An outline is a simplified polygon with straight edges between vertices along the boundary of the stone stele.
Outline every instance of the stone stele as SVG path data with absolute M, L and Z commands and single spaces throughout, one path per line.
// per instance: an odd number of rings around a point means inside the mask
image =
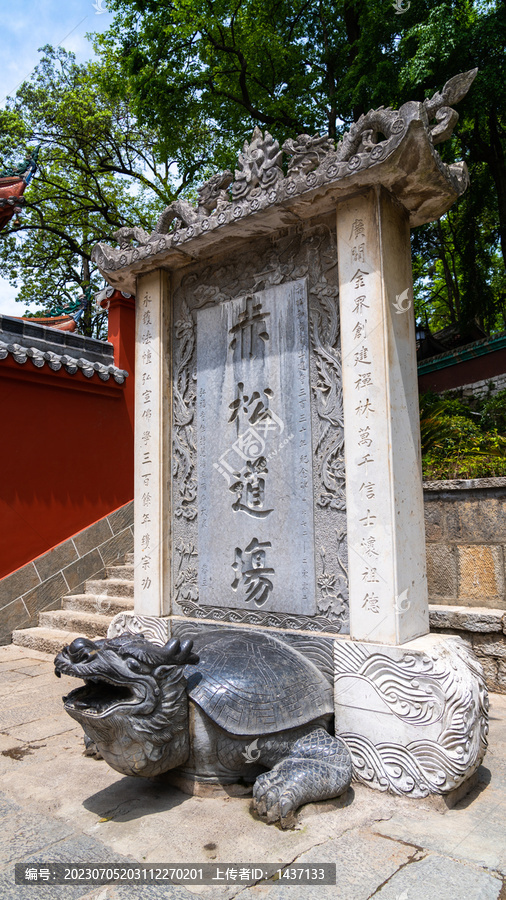
M 356 777 L 373 787 L 417 796 L 453 793 L 477 769 L 486 747 L 486 697 L 479 666 L 468 649 L 429 635 L 409 229 L 442 216 L 468 186 L 465 163 L 444 164 L 435 147 L 450 136 L 459 116 L 451 106 L 466 96 L 477 70 L 455 76 L 430 99 L 366 113 L 335 146 L 327 136 L 302 135 L 283 144 L 257 128 L 239 156 L 237 170 L 216 175 L 200 189 L 197 207 L 181 199 L 164 210 L 152 235 L 139 228 L 122 228 L 115 236 L 120 248 L 97 244 L 93 258 L 110 285 L 136 295 L 135 614 L 115 617 L 110 635 L 128 630 L 164 644 L 171 635 L 188 636 L 223 627 L 267 631 L 311 654 L 335 683 L 336 728 L 349 745 Z

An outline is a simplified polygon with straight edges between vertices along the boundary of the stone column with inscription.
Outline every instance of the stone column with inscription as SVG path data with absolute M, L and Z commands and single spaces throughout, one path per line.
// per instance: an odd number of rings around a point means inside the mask
M 443 216 L 469 184 L 464 163 L 444 164 L 435 146 L 450 136 L 458 117 L 451 106 L 467 94 L 476 70 L 452 78 L 433 98 L 363 115 L 335 147 L 329 137 L 303 135 L 280 144 L 257 128 L 239 156 L 237 171 L 216 175 L 200 188 L 197 207 L 178 199 L 163 212 L 152 235 L 133 227 L 118 231 L 119 250 L 98 244 L 93 257 L 110 285 L 137 296 L 135 527 L 135 614 L 121 614 L 112 621 L 109 635 L 133 630 L 163 644 L 171 634 L 185 639 L 224 627 L 268 630 L 306 654 L 334 683 L 336 727 L 350 749 L 358 781 L 411 796 L 453 793 L 467 783 L 483 757 L 486 744 L 486 690 L 478 662 L 465 647 L 428 633 L 428 622 L 410 240 L 410 229 Z
M 170 475 L 171 393 L 168 373 L 170 360 L 170 306 L 168 302 L 167 275 L 163 270 L 156 270 L 138 279 L 136 305 L 135 457 L 134 492 L 134 582 L 135 614 L 145 616 L 161 616 L 170 610 Z
M 350 633 L 353 638 L 392 644 L 402 643 L 429 632 L 423 497 L 422 488 L 414 317 L 408 215 L 402 206 L 380 186 L 337 204 L 337 229 L 340 295 L 342 364 L 349 564 Z

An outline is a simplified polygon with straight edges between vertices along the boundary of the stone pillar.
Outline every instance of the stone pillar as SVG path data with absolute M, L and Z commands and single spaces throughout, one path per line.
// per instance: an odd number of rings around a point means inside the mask
M 406 210 L 379 185 L 340 202 L 337 208 L 337 228 L 341 323 L 342 375 L 343 380 L 350 603 L 350 632 L 352 639 L 400 645 L 429 631 L 416 360 L 409 220 Z
M 170 502 L 171 394 L 171 382 L 169 371 L 171 356 L 171 310 L 168 300 L 168 275 L 163 269 L 158 269 L 138 278 L 136 294 L 136 355 L 134 524 L 135 610 L 136 615 L 160 616 L 170 612 Z

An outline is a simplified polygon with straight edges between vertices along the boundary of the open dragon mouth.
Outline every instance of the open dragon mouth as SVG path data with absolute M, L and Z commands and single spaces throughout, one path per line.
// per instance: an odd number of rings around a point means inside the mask
M 69 712 L 73 710 L 92 716 L 100 717 L 110 712 L 117 707 L 127 705 L 136 705 L 143 702 L 147 696 L 144 688 L 141 693 L 139 685 L 132 685 L 118 684 L 105 678 L 95 678 L 85 679 L 85 684 L 70 692 L 63 700 L 65 709 Z

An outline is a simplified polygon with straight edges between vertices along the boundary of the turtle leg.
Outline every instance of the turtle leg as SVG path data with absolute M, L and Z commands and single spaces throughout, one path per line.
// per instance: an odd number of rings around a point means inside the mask
M 258 776 L 253 789 L 254 807 L 259 815 L 270 823 L 279 821 L 282 826 L 287 826 L 294 812 L 304 803 L 332 798 L 340 795 L 349 787 L 352 777 L 352 764 L 349 752 L 342 740 L 331 735 L 322 728 L 318 728 L 294 742 L 288 755 L 270 770 Z

